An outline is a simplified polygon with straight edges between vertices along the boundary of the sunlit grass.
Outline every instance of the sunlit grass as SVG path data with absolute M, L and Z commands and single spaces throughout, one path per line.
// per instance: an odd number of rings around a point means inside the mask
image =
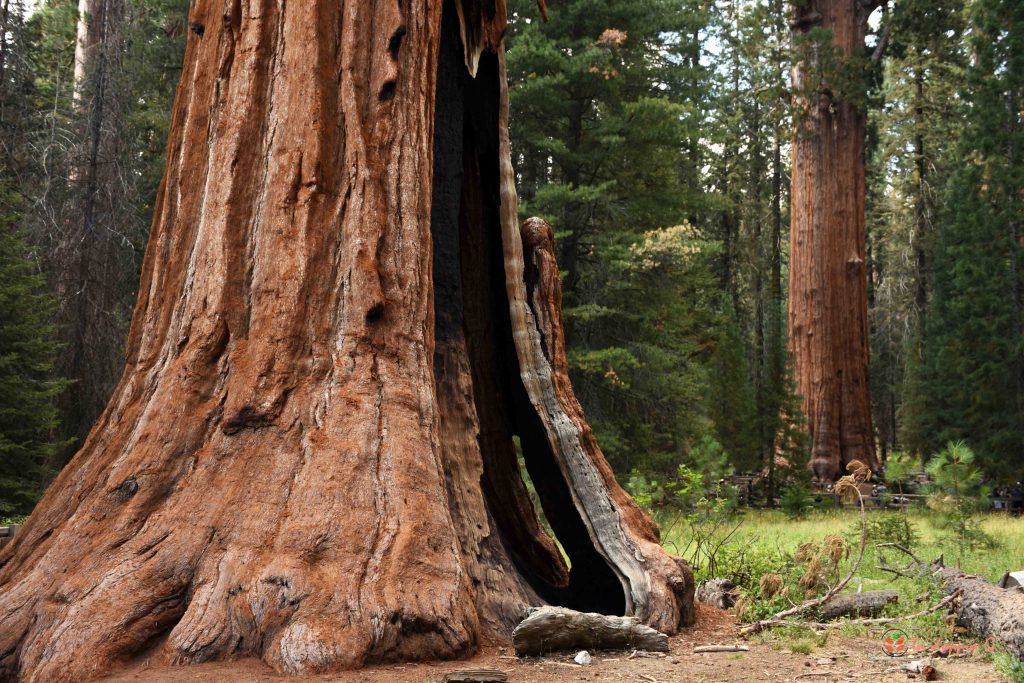
M 850 556 L 840 567 L 841 576 L 847 573 L 855 556 L 860 536 L 860 513 L 854 509 L 816 510 L 803 519 L 792 520 L 779 510 L 747 510 L 740 515 L 740 527 L 727 543 L 733 550 L 718 575 L 728 577 L 730 572 L 739 570 L 734 561 L 740 556 L 747 559 L 754 584 L 763 573 L 779 571 L 802 543 L 820 542 L 828 535 L 840 535 L 852 544 Z M 940 518 L 925 509 L 909 512 L 909 519 L 918 538 L 911 549 L 922 562 L 929 562 L 942 555 L 946 566 L 960 566 L 964 571 L 977 574 L 991 581 L 998 581 L 1005 571 L 1024 569 L 1024 519 L 993 513 L 980 516 L 982 530 L 998 542 L 995 546 L 961 550 L 955 536 L 939 526 Z M 938 582 L 925 578 L 900 577 L 880 569 L 881 564 L 900 569 L 910 563 L 910 558 L 898 551 L 877 549 L 874 545 L 883 539 L 869 538 L 863 561 L 846 590 L 851 591 L 895 588 L 900 594 L 899 602 L 886 607 L 881 615 L 898 619 L 923 611 L 940 601 L 944 593 Z M 802 628 L 782 628 L 760 634 L 754 638 L 775 648 L 806 654 L 824 646 L 828 638 L 828 633 L 816 634 Z M 936 611 L 909 622 L 915 634 L 926 641 L 955 638 L 943 611 Z M 687 547 L 687 525 L 679 523 L 663 524 L 666 545 L 681 552 Z M 862 626 L 847 624 L 839 632 L 848 637 L 879 637 L 885 626 Z M 1023 683 L 1019 662 L 996 661 L 1002 673 L 1015 682 Z M 869 515 L 900 515 L 893 511 L 869 511 Z M 708 578 L 705 571 L 697 570 L 698 578 Z
M 911 511 L 908 515 L 920 538 L 912 549 L 923 562 L 931 561 L 942 554 L 947 566 L 955 566 L 958 562 L 964 571 L 977 574 L 991 581 L 998 581 L 1006 570 L 1024 570 L 1024 517 L 1013 518 L 1005 514 L 993 513 L 982 515 L 982 529 L 999 543 L 995 548 L 979 548 L 961 552 L 955 539 L 938 526 L 936 514 L 927 511 Z M 802 543 L 820 540 L 829 534 L 840 534 L 852 541 L 856 540 L 855 531 L 859 522 L 859 513 L 852 508 L 811 512 L 806 518 L 794 520 L 777 510 L 749 510 L 743 513 L 742 524 L 735 538 L 736 544 L 755 544 L 790 553 Z M 879 554 L 871 541 L 858 575 L 863 578 L 891 580 L 892 575 L 877 569 Z M 663 540 L 685 548 L 685 526 L 677 525 L 669 531 L 670 537 Z M 889 552 L 889 564 L 906 564 L 909 558 Z M 869 511 L 870 515 L 900 513 Z

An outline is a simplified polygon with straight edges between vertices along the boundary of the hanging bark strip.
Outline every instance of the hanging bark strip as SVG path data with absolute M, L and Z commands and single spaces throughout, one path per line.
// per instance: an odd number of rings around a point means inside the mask
M 865 167 L 864 163 L 865 113 L 831 78 L 838 80 L 838 74 L 826 74 L 822 83 L 811 83 L 828 64 L 814 64 L 832 49 L 839 60 L 850 60 L 863 50 L 868 8 L 859 0 L 813 0 L 792 5 L 792 29 L 797 39 L 818 27 L 831 31 L 832 45 L 808 45 L 793 73 L 797 125 L 792 147 L 791 252 L 789 291 L 789 340 L 795 367 L 795 375 L 811 435 L 811 467 L 820 480 L 834 481 L 855 460 L 877 470 L 868 379 L 867 285 L 865 263 Z
M 254 655 L 289 675 L 357 667 L 371 662 L 463 656 L 488 639 L 507 639 L 530 606 L 552 603 L 575 609 L 632 616 L 666 634 L 693 620 L 693 581 L 689 568 L 659 548 L 656 528 L 614 480 L 568 384 L 551 230 L 533 221 L 519 229 L 507 130 L 508 102 L 503 49 L 505 3 L 366 0 L 230 3 L 194 1 L 184 69 L 173 115 L 167 169 L 148 246 L 123 378 L 101 419 L 18 535 L 0 551 L 0 681 L 88 680 L 136 656 L 181 664 Z M 539 523 L 519 472 L 514 436 L 572 569 Z

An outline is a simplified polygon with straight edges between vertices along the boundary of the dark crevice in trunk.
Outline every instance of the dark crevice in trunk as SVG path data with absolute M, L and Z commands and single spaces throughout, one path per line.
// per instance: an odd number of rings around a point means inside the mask
M 484 468 L 482 489 L 497 532 L 520 574 L 544 601 L 580 610 L 623 615 L 626 605 L 622 583 L 605 558 L 596 549 L 577 508 L 543 426 L 521 381 L 506 290 L 499 210 L 499 67 L 496 55 L 485 52 L 480 59 L 477 76 L 472 79 L 465 65 L 456 14 L 450 1 L 445 4 L 438 69 L 434 140 L 432 231 L 435 322 L 435 379 L 447 382 L 442 350 L 464 338 L 472 377 L 473 399 L 480 424 L 479 443 Z M 512 437 L 519 436 L 526 465 L 548 521 L 572 563 L 567 582 L 563 560 L 534 535 L 536 514 L 526 497 Z

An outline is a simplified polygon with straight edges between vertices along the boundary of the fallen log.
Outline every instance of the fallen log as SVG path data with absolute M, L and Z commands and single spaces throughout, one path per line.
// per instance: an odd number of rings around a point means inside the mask
M 977 576 L 967 574 L 958 569 L 944 568 L 937 571 L 948 593 L 960 591 L 960 598 L 952 604 L 959 624 L 981 638 L 995 638 L 1006 652 L 1024 661 L 1024 591 L 1002 588 Z
M 886 605 L 897 602 L 899 595 L 896 590 L 885 589 L 860 593 L 844 593 L 835 595 L 818 608 L 818 617 L 823 621 L 830 621 L 844 616 L 863 617 L 873 617 L 880 613 Z
M 737 587 L 735 583 L 726 579 L 711 579 L 701 583 L 697 588 L 695 597 L 699 602 L 713 606 L 722 609 L 729 609 L 736 605 L 736 595 L 734 591 Z
M 998 585 L 989 582 L 978 576 L 968 574 L 959 569 L 945 567 L 942 556 L 926 565 L 904 548 L 896 546 L 900 550 L 911 556 L 915 562 L 907 569 L 915 569 L 922 572 L 926 571 L 941 580 L 948 595 L 956 598 L 949 601 L 958 624 L 982 639 L 995 639 L 1005 651 L 1024 662 L 1024 592 L 1002 586 L 1008 583 L 1006 575 Z
M 664 652 L 668 652 L 668 636 L 642 623 L 636 617 L 622 617 L 580 612 L 560 607 L 544 606 L 533 610 L 513 631 L 513 643 L 517 656 L 535 655 L 562 650 L 610 650 L 631 649 Z

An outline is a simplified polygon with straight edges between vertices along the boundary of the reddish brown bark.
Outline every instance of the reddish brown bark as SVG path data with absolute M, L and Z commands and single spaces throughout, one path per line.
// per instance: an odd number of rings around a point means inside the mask
M 798 386 L 811 435 L 811 466 L 818 479 L 832 481 L 845 472 L 847 463 L 858 460 L 877 470 L 868 381 L 867 287 L 865 261 L 865 172 L 864 159 L 865 113 L 841 88 L 841 79 L 827 73 L 831 66 L 811 63 L 816 59 L 824 60 L 829 46 L 808 47 L 804 60 L 793 70 L 797 125 L 793 143 L 791 211 L 791 254 L 789 282 L 789 338 Z M 793 28 L 796 38 L 819 26 L 832 32 L 832 47 L 837 60 L 847 60 L 863 51 L 866 26 L 866 6 L 857 0 L 813 0 L 793 6 Z M 822 82 L 811 82 L 824 72 Z
M 545 602 L 632 615 L 669 634 L 694 618 L 692 573 L 659 547 L 656 528 L 616 483 L 571 392 L 561 339 L 560 294 L 549 232 L 532 223 L 520 238 L 507 134 L 507 94 L 503 59 L 504 5 L 383 0 L 231 3 L 197 0 L 191 10 L 189 43 L 168 146 L 168 165 L 149 243 L 122 381 L 82 449 L 50 488 L 22 532 L 0 552 L 0 680 L 85 680 L 141 653 L 179 663 L 256 655 L 287 674 L 354 667 L 371 661 L 461 656 L 486 639 L 507 638 L 528 607 Z M 517 435 L 548 518 L 572 562 L 571 571 L 538 522 L 519 473 L 512 437 Z

